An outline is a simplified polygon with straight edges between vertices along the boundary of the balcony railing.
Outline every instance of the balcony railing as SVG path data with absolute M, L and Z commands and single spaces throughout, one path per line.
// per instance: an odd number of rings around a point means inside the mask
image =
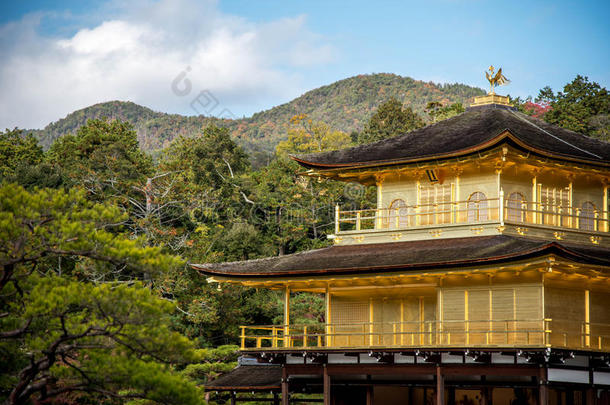
M 338 206 L 335 214 L 335 234 L 351 231 L 392 230 L 404 230 L 431 227 L 444 226 L 452 224 L 475 224 L 496 223 L 529 224 L 568 229 L 572 229 L 588 232 L 610 232 L 608 212 L 595 209 L 588 209 L 531 202 L 518 202 L 507 200 L 501 197 L 474 201 L 459 201 L 388 208 L 356 210 L 340 210 Z
M 286 350 L 297 348 L 321 350 L 327 349 L 386 348 L 446 348 L 459 347 L 500 348 L 551 347 L 581 350 L 610 351 L 610 325 L 546 319 L 529 320 L 437 321 L 372 323 L 259 326 L 241 326 L 241 349 L 246 350 L 271 349 Z

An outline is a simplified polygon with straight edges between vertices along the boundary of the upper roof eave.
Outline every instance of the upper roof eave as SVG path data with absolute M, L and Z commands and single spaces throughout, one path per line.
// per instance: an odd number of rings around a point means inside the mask
M 542 156 L 560 160 L 566 160 L 578 163 L 590 164 L 595 166 L 610 167 L 610 162 L 603 160 L 593 160 L 585 159 L 565 154 L 555 153 L 543 150 L 527 143 L 520 139 L 508 129 L 505 129 L 497 135 L 489 140 L 470 147 L 448 153 L 422 156 L 404 159 L 404 158 L 384 160 L 368 161 L 349 163 L 335 164 L 319 163 L 302 159 L 295 155 L 290 155 L 290 157 L 302 166 L 310 169 L 325 170 L 345 170 L 389 166 L 429 161 L 433 160 L 453 158 L 467 155 L 498 146 L 504 141 L 509 140 L 513 142 L 518 146 L 525 150 Z

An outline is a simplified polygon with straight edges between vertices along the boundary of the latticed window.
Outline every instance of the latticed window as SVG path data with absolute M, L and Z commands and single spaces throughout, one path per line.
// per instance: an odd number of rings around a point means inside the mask
M 595 216 L 596 208 L 594 204 L 590 202 L 584 202 L 581 207 L 579 215 L 579 229 L 584 230 L 588 230 L 590 231 L 595 230 Z
M 401 199 L 395 199 L 390 205 L 388 215 L 388 226 L 391 228 L 404 228 L 408 227 L 409 223 L 409 210 L 405 201 Z
M 558 188 L 544 187 L 539 183 L 540 202 L 540 206 L 538 209 L 541 213 L 542 224 L 561 226 L 563 222 L 562 217 L 569 215 L 570 205 L 570 190 L 568 187 L 564 188 Z
M 512 192 L 509 196 L 507 200 L 507 220 L 515 222 L 525 222 L 526 208 L 526 199 L 522 194 L 517 192 Z
M 467 207 L 467 222 L 473 222 L 486 221 L 489 219 L 488 204 L 487 198 L 484 193 L 480 192 L 475 192 L 469 197 Z
M 420 220 L 422 225 L 431 224 L 438 224 L 449 223 L 451 220 L 451 207 L 453 191 L 453 184 L 436 184 L 432 185 L 420 185 L 419 190 Z

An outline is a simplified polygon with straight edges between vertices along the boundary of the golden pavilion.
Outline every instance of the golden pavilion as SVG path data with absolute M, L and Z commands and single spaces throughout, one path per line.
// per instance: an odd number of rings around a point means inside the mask
M 344 210 L 337 206 L 332 247 L 282 256 L 239 262 L 192 265 L 212 281 L 281 290 L 285 296 L 284 321 L 282 325 L 242 326 L 241 351 L 250 361 L 209 384 L 208 390 L 230 392 L 234 404 L 240 391 L 272 392 L 274 403 L 289 404 L 296 393 L 320 393 L 324 404 L 608 404 L 610 400 L 610 232 L 608 207 L 610 194 L 610 145 L 523 114 L 510 105 L 508 98 L 491 93 L 477 99 L 463 114 L 393 138 L 341 150 L 293 157 L 311 176 L 377 186 L 377 206 L 364 210 Z M 297 325 L 290 320 L 290 293 L 302 291 L 325 294 L 325 324 Z

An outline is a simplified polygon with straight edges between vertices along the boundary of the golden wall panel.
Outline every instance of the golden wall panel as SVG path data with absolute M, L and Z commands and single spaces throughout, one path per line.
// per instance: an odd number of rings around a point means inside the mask
M 331 337 L 331 344 L 337 346 L 362 346 L 368 343 L 367 335 L 368 331 L 369 313 L 369 301 L 360 297 L 341 297 L 331 296 L 331 321 L 333 325 L 331 332 L 334 336 Z
M 442 307 L 441 312 L 443 343 L 454 345 L 477 345 L 481 344 L 514 345 L 522 344 L 531 345 L 543 343 L 542 300 L 542 289 L 540 285 L 531 285 L 527 286 L 496 286 L 472 288 L 454 288 L 441 290 Z
M 602 349 L 610 346 L 610 293 L 591 291 L 590 294 L 590 345 L 595 348 Z
M 552 319 L 551 326 L 553 332 L 551 335 L 551 345 L 558 347 L 581 347 L 584 343 L 583 338 L 585 315 L 585 295 L 584 290 L 577 290 L 553 287 L 546 286 L 544 290 L 545 296 L 545 317 Z
M 543 344 L 544 335 L 541 333 L 542 325 L 540 321 L 543 317 L 542 302 L 542 290 L 541 286 L 521 286 L 515 288 L 515 318 L 519 323 L 517 330 L 523 331 L 515 334 L 515 340 L 518 342 L 524 342 L 527 344 Z

